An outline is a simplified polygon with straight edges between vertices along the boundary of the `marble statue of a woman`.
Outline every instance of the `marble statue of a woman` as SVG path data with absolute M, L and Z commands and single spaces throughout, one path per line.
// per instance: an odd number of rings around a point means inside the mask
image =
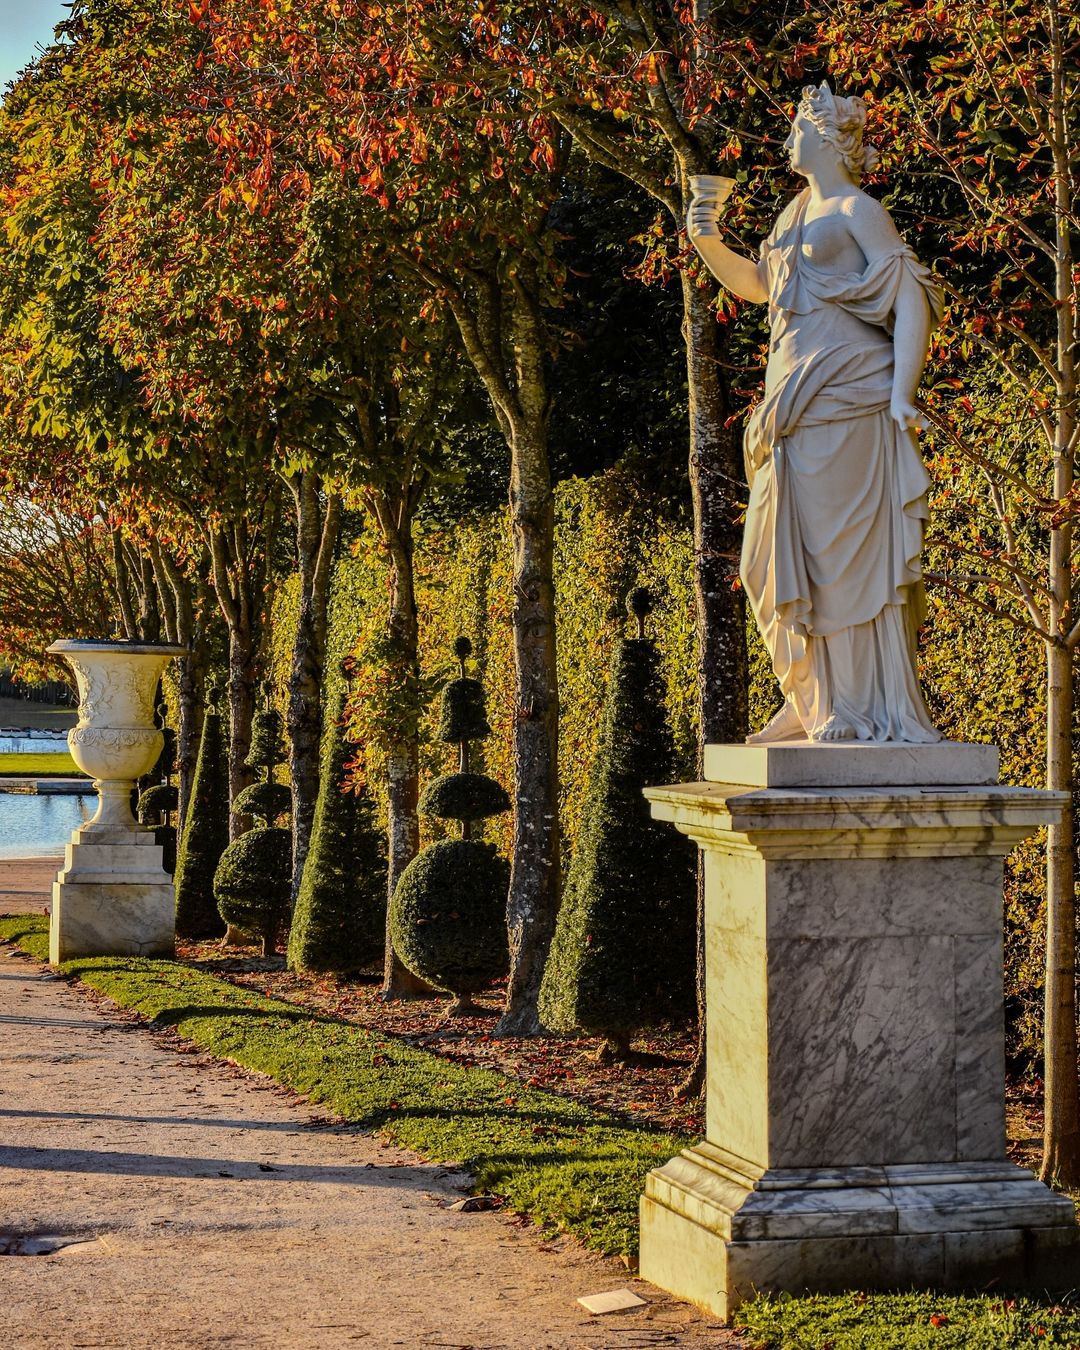
M 785 208 L 754 261 L 729 249 L 718 236 L 716 200 L 695 197 L 688 220 L 691 239 L 711 272 L 725 287 L 750 302 L 769 302 L 770 342 L 764 396 L 746 428 L 745 453 L 750 492 L 740 575 L 785 697 L 781 711 L 750 743 L 790 740 L 930 743 L 941 739 L 927 715 L 915 674 L 915 642 L 924 607 L 920 559 L 930 483 L 915 441 L 915 395 L 942 300 L 927 271 L 901 239 L 887 211 L 858 187 L 875 156 L 862 143 L 865 109 L 861 99 L 835 97 L 825 84 L 805 89 L 786 144 L 792 168 L 807 179 L 807 187 Z

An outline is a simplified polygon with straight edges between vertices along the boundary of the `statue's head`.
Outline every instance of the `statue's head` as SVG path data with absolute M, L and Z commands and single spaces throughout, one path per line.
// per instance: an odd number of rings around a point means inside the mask
M 788 151 L 793 169 L 804 174 L 812 172 L 820 155 L 829 154 L 837 158 L 854 183 L 858 183 L 864 173 L 871 171 L 877 162 L 877 152 L 862 143 L 866 116 L 865 104 L 860 97 L 838 97 L 833 94 L 826 83 L 805 87 L 785 147 Z

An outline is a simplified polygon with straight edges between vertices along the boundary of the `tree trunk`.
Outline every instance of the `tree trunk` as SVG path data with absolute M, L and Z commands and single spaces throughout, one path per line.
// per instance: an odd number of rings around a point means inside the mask
M 135 640 L 138 636 L 135 612 L 132 602 L 127 564 L 124 554 L 124 544 L 120 527 L 115 525 L 111 529 L 111 539 L 115 587 L 120 616 L 120 624 L 125 640 Z
M 1072 801 L 1073 777 L 1072 736 L 1074 706 L 1072 649 L 1062 641 L 1073 624 L 1072 525 L 1068 518 L 1050 532 L 1049 580 L 1051 643 L 1047 645 L 1047 787 L 1069 794 L 1069 804 L 1059 822 L 1049 828 L 1047 846 L 1047 914 L 1045 1007 L 1044 1134 L 1043 1179 L 1064 1187 L 1080 1185 L 1080 1105 L 1078 1089 L 1075 970 L 1076 957 L 1075 872 Z M 1068 151 L 1071 133 L 1065 87 L 1067 60 L 1058 4 L 1053 0 L 1045 7 L 1050 27 L 1052 152 L 1054 161 L 1057 420 L 1054 450 L 1054 497 L 1062 504 L 1070 498 L 1074 481 L 1073 438 L 1076 416 L 1075 290 L 1072 248 L 1072 168 Z
M 228 673 L 229 739 L 228 762 L 230 803 L 251 782 L 251 773 L 246 764 L 249 748 L 257 678 L 258 635 L 257 624 L 262 598 L 263 581 L 271 549 L 269 524 L 262 549 L 252 552 L 248 522 L 242 518 L 210 534 L 213 585 L 228 632 Z M 230 811 L 229 832 L 231 842 L 246 829 L 247 818 Z
M 336 546 L 340 515 L 340 499 L 331 494 L 322 511 L 319 476 L 309 471 L 297 475 L 291 482 L 297 516 L 297 547 L 300 593 L 288 685 L 287 733 L 292 802 L 293 865 L 292 902 L 298 893 L 309 845 L 319 785 L 319 761 L 322 725 L 322 702 L 328 605 L 332 558 Z
M 1060 820 L 1047 831 L 1047 954 L 1045 991 L 1044 1152 L 1041 1175 L 1044 1181 L 1071 1188 L 1080 1183 L 1080 1101 L 1078 1093 L 1075 974 L 1076 932 L 1072 803 L 1073 772 L 1072 761 L 1073 677 L 1071 651 L 1059 645 L 1047 645 L 1047 788 L 1068 793 L 1071 799 Z
M 178 797 L 177 827 L 178 837 L 186 821 L 202 723 L 202 681 L 198 661 L 193 653 L 179 659 L 178 692 L 178 716 L 176 762 Z
M 251 726 L 255 705 L 257 679 L 255 667 L 256 645 L 252 627 L 245 613 L 229 624 L 228 679 L 229 734 L 228 763 L 230 804 L 253 779 L 246 762 L 250 746 Z M 230 811 L 229 831 L 230 843 L 245 831 L 247 818 Z
M 500 1036 L 528 1036 L 542 1033 L 538 1009 L 539 988 L 554 929 L 560 894 L 558 799 L 558 694 L 553 573 L 554 511 L 546 443 L 541 427 L 514 430 L 511 448 L 510 512 L 513 537 L 513 636 L 515 675 L 515 713 L 513 736 L 515 803 L 508 918 L 511 964 L 506 1009 L 495 1031 Z
M 698 638 L 696 671 L 699 715 L 698 774 L 701 770 L 705 744 L 743 741 L 748 731 L 748 680 L 745 598 L 737 579 L 741 534 L 741 500 L 746 492 L 739 434 L 725 425 L 731 408 L 722 364 L 724 337 L 707 291 L 700 289 L 695 278 L 685 270 L 680 273 L 683 299 L 683 333 L 686 350 L 689 405 L 689 474 L 693 506 L 695 606 Z M 696 986 L 699 1030 L 693 1063 L 678 1093 L 685 1097 L 698 1096 L 705 1088 L 706 1048 L 705 940 L 703 857 L 699 855 Z
M 419 752 L 416 722 L 412 718 L 407 726 L 394 729 L 387 764 L 388 814 L 388 851 L 387 916 L 382 999 L 411 997 L 432 992 L 430 986 L 406 968 L 392 947 L 390 907 L 401 874 L 419 851 L 419 826 L 417 808 L 419 793 Z M 418 622 L 415 595 L 411 515 L 406 518 L 382 495 L 376 510 L 390 562 L 390 595 L 388 630 L 401 678 L 415 689 L 419 677 Z
M 748 675 L 745 598 L 738 580 L 742 513 L 746 495 L 740 429 L 726 427 L 731 405 L 721 362 L 725 359 L 723 330 L 717 322 L 709 293 L 700 289 L 693 277 L 682 272 L 689 406 L 689 475 L 693 505 L 695 605 L 698 631 L 697 682 L 700 713 L 700 744 L 743 741 L 748 731 Z
M 178 836 L 184 822 L 190 797 L 201 730 L 204 699 L 204 668 L 205 654 L 200 648 L 191 581 L 177 571 L 174 577 L 170 571 L 170 580 L 174 591 L 178 640 L 188 647 L 188 654 L 179 660 L 176 768 L 178 788 Z

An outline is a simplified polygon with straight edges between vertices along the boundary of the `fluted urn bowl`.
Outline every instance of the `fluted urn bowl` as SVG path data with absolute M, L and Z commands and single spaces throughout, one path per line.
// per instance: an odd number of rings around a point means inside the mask
M 79 721 L 66 738 L 77 767 L 92 777 L 99 797 L 97 812 L 82 830 L 139 829 L 131 813 L 130 796 L 136 780 L 153 767 L 163 749 L 163 735 L 154 725 L 154 705 L 158 681 L 169 660 L 186 652 L 184 646 L 116 641 L 67 639 L 53 643 L 47 651 L 63 657 L 74 671 L 80 696 Z

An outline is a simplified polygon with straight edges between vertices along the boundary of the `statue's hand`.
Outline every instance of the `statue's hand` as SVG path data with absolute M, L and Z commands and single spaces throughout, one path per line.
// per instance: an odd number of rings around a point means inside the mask
M 687 215 L 687 230 L 691 240 L 708 236 L 715 237 L 719 235 L 718 221 L 721 207 L 715 198 L 696 198 L 691 202 Z
M 890 406 L 890 414 L 901 430 L 913 430 L 917 431 L 922 429 L 922 420 L 918 409 L 910 399 L 898 394 L 893 394 Z

